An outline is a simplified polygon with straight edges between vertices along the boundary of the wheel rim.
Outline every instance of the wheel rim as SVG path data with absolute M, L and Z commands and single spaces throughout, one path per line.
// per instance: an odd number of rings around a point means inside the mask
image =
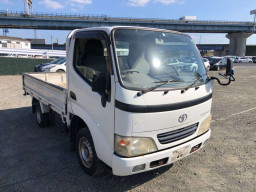
M 36 116 L 38 123 L 41 123 L 41 116 L 39 111 L 37 109 Z
M 83 137 L 81 139 L 80 137 L 79 146 L 79 152 L 80 158 L 82 162 L 85 167 L 90 168 L 92 166 L 93 160 L 93 153 L 91 145 L 87 138 Z

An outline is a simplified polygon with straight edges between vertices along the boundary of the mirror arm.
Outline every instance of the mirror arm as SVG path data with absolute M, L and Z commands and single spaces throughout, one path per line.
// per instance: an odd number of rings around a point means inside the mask
M 215 77 L 211 77 L 209 80 L 209 81 L 213 80 L 217 80 L 217 81 L 220 85 L 225 86 L 229 85 L 231 82 L 231 81 L 235 81 L 235 79 L 233 75 L 229 75 L 229 77 L 226 76 L 224 77 L 230 80 L 226 83 L 221 83 L 219 79 L 220 78 Z

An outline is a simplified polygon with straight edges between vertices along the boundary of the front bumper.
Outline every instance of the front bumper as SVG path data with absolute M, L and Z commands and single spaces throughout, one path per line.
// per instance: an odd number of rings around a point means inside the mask
M 121 176 L 125 176 L 139 173 L 148 171 L 167 165 L 171 164 L 176 161 L 181 159 L 193 153 L 194 152 L 190 153 L 191 149 L 195 146 L 200 145 L 200 149 L 205 145 L 206 141 L 210 138 L 211 130 L 209 130 L 209 131 L 202 135 L 194 139 L 187 142 L 171 148 L 157 152 L 150 154 L 137 157 L 127 158 L 122 158 L 116 155 L 113 155 L 112 168 L 113 174 L 116 175 Z M 150 165 L 151 163 L 163 159 L 168 159 L 166 163 L 164 165 L 160 165 L 155 167 L 151 167 Z M 176 150 L 184 149 L 184 148 L 188 149 L 186 153 L 181 157 L 178 157 L 174 156 L 174 152 L 178 151 Z M 133 167 L 140 165 L 142 165 L 145 164 L 145 168 L 141 171 L 133 172 Z

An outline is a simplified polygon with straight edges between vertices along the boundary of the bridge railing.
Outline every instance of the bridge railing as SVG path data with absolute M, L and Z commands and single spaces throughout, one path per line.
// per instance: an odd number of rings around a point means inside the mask
M 89 20 L 97 20 L 114 21 L 135 22 L 148 22 L 152 23 L 156 22 L 161 23 L 178 23 L 207 24 L 218 24 L 239 25 L 251 25 L 255 24 L 253 22 L 245 21 L 218 21 L 198 20 L 190 20 L 170 19 L 149 18 L 142 18 L 122 17 L 112 17 L 108 15 L 100 14 L 102 15 L 93 15 L 73 14 L 52 13 L 34 13 L 31 15 L 29 15 L 22 11 L 14 11 L 0 10 L 0 17 L 20 17 L 39 18 L 58 19 Z

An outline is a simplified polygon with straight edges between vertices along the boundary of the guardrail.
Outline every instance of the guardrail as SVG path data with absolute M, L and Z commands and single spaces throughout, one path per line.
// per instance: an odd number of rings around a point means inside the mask
M 199 20 L 189 20 L 173 19 L 169 19 L 149 18 L 142 18 L 122 17 L 110 17 L 112 16 L 101 14 L 103 15 L 90 15 L 76 14 L 48 13 L 34 13 L 31 15 L 29 15 L 24 12 L 20 11 L 16 11 L 0 10 L 0 17 L 19 17 L 38 18 L 59 19 L 63 19 L 84 20 L 96 20 L 117 21 L 121 21 L 142 22 L 152 22 L 152 23 L 156 22 L 177 23 L 184 23 L 205 24 L 218 24 L 239 25 L 254 25 L 254 23 L 253 22 L 245 21 L 219 21 Z
M 16 49 L 4 48 L 0 48 L 0 53 L 5 54 L 17 55 L 21 55 L 38 56 L 44 56 L 45 58 L 54 57 L 65 57 L 66 55 L 66 51 L 55 50 L 51 50 L 35 49 Z

